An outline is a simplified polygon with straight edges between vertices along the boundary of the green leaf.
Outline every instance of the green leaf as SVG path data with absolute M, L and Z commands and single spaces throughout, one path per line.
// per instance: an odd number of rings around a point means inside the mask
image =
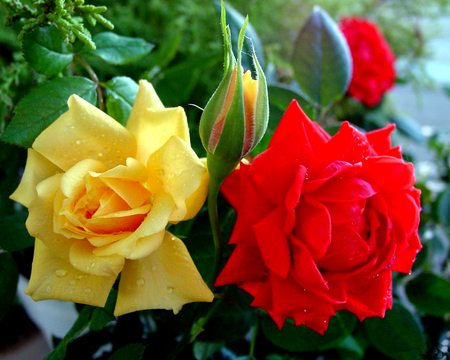
M 37 136 L 60 116 L 60 115 L 68 110 L 67 102 L 70 95 L 76 94 L 92 104 L 96 103 L 97 96 L 96 91 L 96 84 L 92 81 L 86 78 L 80 77 L 65 77 L 61 78 L 56 78 L 34 89 L 24 98 L 18 103 L 14 110 L 15 115 L 1 138 L 5 142 L 29 148 L 32 144 Z
M 0 253 L 0 320 L 3 319 L 12 304 L 16 294 L 16 290 L 18 279 L 19 272 L 15 261 L 11 254 L 7 252 L 2 252 L 4 253 Z
M 247 25 L 245 34 L 246 38 L 244 42 L 243 51 L 244 54 L 253 54 L 252 44 L 261 67 L 263 70 L 265 67 L 265 60 L 262 43 L 256 31 L 249 21 Z M 226 21 L 230 28 L 233 52 L 237 55 L 238 47 L 238 36 L 245 20 L 244 16 L 228 4 L 225 4 L 226 14 Z M 250 70 L 254 73 L 256 72 L 251 56 L 243 56 L 242 61 L 242 65 L 245 71 Z M 219 2 L 215 2 L 216 9 L 220 12 L 221 6 Z
M 366 335 L 375 348 L 386 355 L 395 359 L 422 359 L 421 355 L 425 353 L 426 345 L 426 341 L 423 329 L 421 324 L 417 318 L 398 302 L 394 302 L 393 309 L 387 311 L 384 319 L 377 317 L 368 318 L 364 320 L 363 324 Z
M 117 298 L 118 291 L 113 288 L 110 293 L 104 308 L 96 308 L 93 310 L 92 317 L 89 324 L 89 328 L 94 331 L 98 331 L 103 329 L 107 324 L 115 320 L 114 311 L 115 306 Z
M 443 193 L 439 196 L 437 204 L 437 211 L 438 217 L 440 222 L 447 227 L 450 227 L 450 186 L 448 186 Z
M 198 360 L 207 360 L 223 346 L 223 344 L 219 343 L 212 343 L 206 342 L 196 341 L 193 346 L 193 354 L 195 359 Z
M 218 343 L 222 342 L 226 343 L 230 343 L 244 337 L 248 332 L 255 321 L 255 309 L 249 306 L 252 297 L 242 290 L 233 286 L 228 287 L 225 295 L 227 300 L 222 300 L 218 308 L 205 326 L 205 331 L 199 334 L 197 338 L 199 341 L 214 342 Z
M 68 51 L 67 46 L 63 43 L 61 33 L 55 26 L 48 26 L 46 27 L 37 27 L 34 31 L 24 34 L 23 39 L 23 44 L 22 49 L 25 60 L 39 73 L 50 76 L 56 75 L 67 67 L 73 60 L 73 55 Z
M 95 308 L 90 306 L 85 306 L 79 314 L 78 318 L 72 327 L 69 331 L 59 343 L 57 346 L 44 360 L 61 360 L 65 359 L 68 344 L 84 331 L 88 326 Z
M 296 327 L 292 320 L 288 320 L 280 331 L 273 320 L 268 316 L 262 317 L 261 322 L 264 335 L 274 344 L 288 351 L 299 352 L 323 350 L 329 349 L 337 346 L 345 340 L 352 332 L 356 322 L 356 318 L 350 313 L 346 311 L 339 311 L 336 316 L 330 318 L 328 330 L 322 335 L 302 325 Z
M 426 139 L 421 130 L 421 125 L 411 118 L 404 116 L 392 116 L 389 120 L 395 123 L 399 131 L 411 139 L 419 143 L 425 143 Z
M 25 226 L 25 222 L 28 214 L 27 212 L 22 212 L 9 216 L 0 219 L 0 249 L 2 249 L 11 252 L 20 251 L 34 245 L 34 238 L 30 236 Z
M 364 350 L 362 347 L 353 336 L 350 335 L 339 345 L 338 350 L 339 354 L 340 354 L 342 359 L 355 360 L 362 359 L 364 356 Z
M 450 282 L 447 280 L 431 273 L 422 273 L 408 282 L 405 287 L 408 298 L 414 305 L 417 309 L 426 314 L 441 317 L 450 314 Z
M 100 58 L 109 64 L 116 65 L 123 65 L 131 63 L 138 60 L 147 54 L 153 49 L 154 45 L 151 44 L 140 38 L 136 38 L 121 36 L 111 32 L 103 32 L 94 36 L 93 39 L 96 45 L 96 50 L 92 50 L 81 52 L 84 54 Z
M 125 126 L 127 122 L 140 85 L 130 78 L 121 76 L 112 79 L 105 84 L 107 91 L 106 107 L 108 115 L 109 115 L 121 124 Z
M 301 88 L 312 100 L 323 108 L 325 108 L 332 104 L 344 95 L 351 79 L 352 71 L 352 63 L 350 51 L 347 43 L 342 33 L 339 29 L 337 25 L 325 11 L 316 6 L 306 23 L 300 31 L 294 45 L 292 64 L 296 79 Z
M 117 350 L 111 357 L 110 357 L 106 360 L 127 360 L 131 359 L 135 360 L 139 360 L 143 358 L 144 352 L 147 346 L 148 345 L 136 344 L 129 344 Z

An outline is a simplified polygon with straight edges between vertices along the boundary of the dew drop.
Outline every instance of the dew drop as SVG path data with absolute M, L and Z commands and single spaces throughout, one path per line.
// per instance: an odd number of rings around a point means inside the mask
M 174 288 L 172 287 L 167 287 L 166 290 L 169 294 L 173 292 Z
M 76 145 L 80 145 L 82 143 L 81 140 L 77 140 L 76 143 Z
M 145 284 L 145 280 L 142 278 L 138 279 L 136 282 L 137 286 L 141 287 Z
M 71 295 L 75 292 L 74 291 L 72 288 L 69 292 L 70 296 Z
M 55 275 L 59 277 L 64 277 L 67 273 L 67 271 L 62 269 L 59 269 L 55 271 Z
M 155 265 L 153 265 L 152 268 L 153 271 L 156 271 L 157 270 L 157 266 Z
M 91 289 L 89 288 L 85 288 L 84 292 L 87 294 L 91 293 Z
M 52 287 L 48 285 L 45 287 L 45 291 L 47 294 L 50 293 L 52 288 L 50 288 Z
M 69 284 L 73 286 L 74 284 L 75 286 L 75 280 L 71 279 L 70 281 L 69 279 Z

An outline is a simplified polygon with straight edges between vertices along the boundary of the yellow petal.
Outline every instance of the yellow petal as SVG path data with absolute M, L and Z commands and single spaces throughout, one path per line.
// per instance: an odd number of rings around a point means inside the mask
M 186 204 L 186 213 L 184 217 L 181 221 L 191 219 L 196 216 L 202 207 L 206 199 L 208 193 L 209 179 L 209 173 L 210 172 L 206 171 L 203 176 L 201 183 L 197 190 L 187 199 Z M 206 158 L 202 158 L 201 161 L 206 169 Z
M 86 159 L 80 161 L 67 171 L 63 176 L 61 180 L 61 189 L 64 195 L 68 198 L 72 198 L 76 196 L 81 192 L 85 190 L 86 186 L 84 178 L 89 172 L 102 172 L 108 170 L 105 164 L 99 161 L 91 159 Z
M 85 273 L 98 276 L 117 276 L 123 268 L 125 261 L 123 257 L 116 255 L 101 257 L 94 255 L 93 250 L 96 248 L 87 241 L 80 240 L 73 243 L 73 244 L 70 250 L 70 262 L 73 267 Z
M 139 260 L 127 260 L 121 275 L 118 296 L 115 311 L 116 316 L 144 309 L 166 309 L 178 313 L 184 304 L 192 302 L 209 302 L 213 301 L 213 295 L 202 279 L 183 242 L 166 231 L 163 242 L 157 250 L 147 257 Z
M 146 165 L 149 155 L 155 151 L 160 147 L 173 135 L 177 136 L 183 139 L 186 143 L 190 144 L 189 131 L 186 116 L 184 111 L 181 107 L 165 109 L 156 94 L 151 84 L 145 81 L 141 81 L 139 90 L 126 127 L 132 133 L 136 136 L 138 146 L 136 158 Z
M 74 268 L 67 262 L 55 255 L 38 239 L 36 239 L 32 270 L 30 281 L 25 293 L 32 297 L 36 301 L 50 299 L 69 301 L 95 306 L 103 307 L 105 304 L 111 289 L 116 279 L 116 276 L 96 276 L 84 273 Z
M 61 169 L 34 150 L 32 149 L 28 149 L 28 156 L 23 176 L 18 187 L 10 197 L 11 199 L 20 203 L 26 207 L 29 207 L 30 202 L 37 196 L 36 188 L 37 184 L 43 180 L 56 174 L 63 171 Z
M 72 95 L 68 100 L 69 110 L 61 116 L 38 136 L 33 144 L 33 148 L 62 169 L 66 171 L 81 160 L 88 159 L 95 159 L 101 161 L 110 168 L 120 164 L 124 164 L 127 157 L 134 157 L 136 153 L 136 141 L 133 135 L 125 128 L 109 116 L 76 95 Z
M 149 174 L 148 189 L 153 193 L 160 191 L 160 187 L 162 183 L 162 189 L 173 197 L 176 207 L 170 218 L 170 222 L 175 222 L 185 219 L 187 212 L 186 201 L 203 185 L 203 189 L 199 191 L 198 197 L 193 199 L 196 203 L 190 205 L 192 209 L 199 209 L 203 204 L 206 197 L 207 183 L 203 182 L 204 176 L 207 172 L 206 168 L 191 148 L 183 141 L 173 135 L 164 146 L 150 156 L 147 166 Z
M 136 248 L 138 240 L 144 238 L 156 235 L 151 238 L 152 246 L 146 241 L 147 245 L 153 250 L 158 247 L 163 235 L 158 235 L 167 225 L 170 215 L 175 207 L 171 197 L 168 194 L 162 193 L 156 196 L 152 208 L 145 219 L 137 229 L 128 237 L 102 247 L 95 249 L 94 252 L 97 256 L 106 256 L 118 254 L 128 259 L 132 256 L 136 258 L 136 254 L 132 255 Z
M 53 225 L 54 217 L 54 200 L 56 195 L 59 191 L 61 178 L 62 178 L 63 174 L 57 174 L 39 183 L 37 187 L 37 196 L 31 203 L 29 207 L 29 215 L 25 225 L 32 236 L 40 239 L 52 252 L 54 254 L 67 261 L 69 261 L 69 250 L 74 240 L 66 237 L 60 234 L 55 233 Z

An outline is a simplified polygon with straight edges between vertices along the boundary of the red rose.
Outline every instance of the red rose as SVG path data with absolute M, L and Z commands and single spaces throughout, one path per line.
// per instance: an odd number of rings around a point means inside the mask
M 302 324 L 322 334 L 328 327 L 329 318 L 338 310 L 345 309 L 355 314 L 360 320 L 372 316 L 384 316 L 386 309 L 392 308 L 392 270 L 409 273 L 421 245 L 418 236 L 420 191 L 414 187 L 413 164 L 404 162 L 399 147 L 391 147 L 390 136 L 394 125 L 364 134 L 344 122 L 336 135 L 331 137 L 316 123 L 309 120 L 294 100 L 287 110 L 266 151 L 257 156 L 251 164 L 243 164 L 225 181 L 222 192 L 237 212 L 237 220 L 229 243 L 237 245 L 216 281 L 216 286 L 235 283 L 255 298 L 250 305 L 267 310 L 280 329 L 287 318 L 292 318 L 298 326 Z
M 395 58 L 389 45 L 375 24 L 365 19 L 351 18 L 344 18 L 339 25 L 349 45 L 353 60 L 353 74 L 351 82 L 348 89 L 349 94 L 366 105 L 372 107 L 378 104 L 381 100 L 384 93 L 393 86 L 396 74 L 394 66 Z

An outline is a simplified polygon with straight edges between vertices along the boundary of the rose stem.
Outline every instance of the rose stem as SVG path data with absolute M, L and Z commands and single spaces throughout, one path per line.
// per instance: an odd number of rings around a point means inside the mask
M 103 93 L 99 84 L 99 80 L 95 72 L 91 66 L 82 58 L 77 55 L 74 56 L 75 60 L 76 60 L 83 66 L 90 76 L 93 81 L 95 82 L 96 86 L 97 96 L 98 94 L 99 106 L 100 110 L 104 111 L 104 100 Z

